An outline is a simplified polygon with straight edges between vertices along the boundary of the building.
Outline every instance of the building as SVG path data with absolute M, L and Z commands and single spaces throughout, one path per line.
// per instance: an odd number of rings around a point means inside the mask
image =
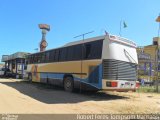
M 9 69 L 11 73 L 12 77 L 18 77 L 22 78 L 23 77 L 25 62 L 25 56 L 29 54 L 29 53 L 22 52 L 19 52 L 15 53 L 11 55 L 4 55 L 2 56 L 2 60 L 0 61 L 5 62 L 5 68 Z
M 158 38 L 159 37 L 154 37 L 153 39 L 153 43 L 150 45 L 145 46 L 141 47 L 137 47 L 138 59 L 139 62 L 138 67 L 138 77 L 139 79 L 152 80 L 157 80 L 157 69 L 160 70 L 160 56 L 159 56 L 160 54 L 156 54 L 158 53 L 156 52 L 160 53 L 159 51 L 160 51 L 160 50 L 157 50 L 158 48 L 158 44 L 160 47 L 160 42 Z M 158 55 L 158 57 L 156 56 Z

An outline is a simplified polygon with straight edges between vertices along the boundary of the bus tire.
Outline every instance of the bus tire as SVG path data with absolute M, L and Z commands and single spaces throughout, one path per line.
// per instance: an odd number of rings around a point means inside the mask
M 73 78 L 69 76 L 67 77 L 65 77 L 64 80 L 63 84 L 64 88 L 65 91 L 69 92 L 73 92 L 74 88 Z
M 32 74 L 28 74 L 28 79 L 31 83 L 32 81 Z

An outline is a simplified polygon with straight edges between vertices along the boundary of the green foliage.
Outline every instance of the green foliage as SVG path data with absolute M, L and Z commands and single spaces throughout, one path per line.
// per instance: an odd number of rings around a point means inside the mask
M 142 86 L 135 91 L 137 92 L 149 93 L 153 93 L 156 92 L 156 86 Z M 160 85 L 159 88 L 160 90 Z

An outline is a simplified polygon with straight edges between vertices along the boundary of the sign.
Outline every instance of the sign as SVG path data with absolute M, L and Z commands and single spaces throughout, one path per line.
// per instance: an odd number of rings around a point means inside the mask
M 50 26 L 46 24 L 39 24 L 39 28 L 42 29 L 46 29 L 44 30 L 50 31 Z
M 149 54 L 141 53 L 139 54 L 138 55 L 138 59 L 149 60 L 151 59 L 151 56 Z

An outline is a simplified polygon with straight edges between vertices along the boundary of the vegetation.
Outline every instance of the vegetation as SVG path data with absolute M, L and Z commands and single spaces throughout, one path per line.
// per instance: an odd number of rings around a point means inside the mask
M 150 93 L 157 92 L 156 90 L 156 86 L 142 86 L 138 88 L 136 92 L 143 92 L 145 93 L 152 92 Z M 160 90 L 160 85 L 159 88 Z

